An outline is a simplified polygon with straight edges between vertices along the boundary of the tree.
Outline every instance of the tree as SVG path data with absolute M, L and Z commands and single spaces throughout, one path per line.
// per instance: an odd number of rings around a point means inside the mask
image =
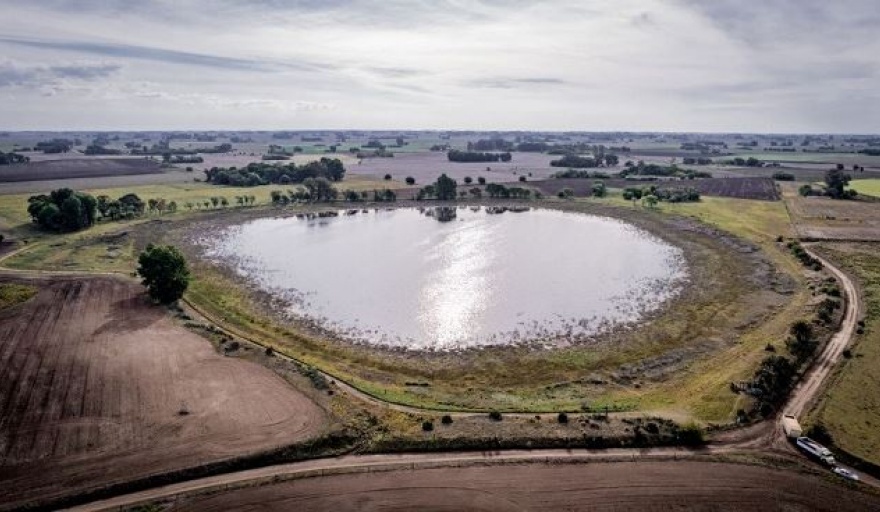
M 75 231 L 89 227 L 94 224 L 96 218 L 98 202 L 93 196 L 67 188 L 53 190 L 49 195 L 43 195 L 31 196 L 28 200 L 28 212 L 36 223 L 43 229 L 66 232 Z
M 642 201 L 644 205 L 650 208 L 655 208 L 658 203 L 658 197 L 652 194 L 649 194 L 642 197 Z
M 596 181 L 592 186 L 591 192 L 593 196 L 601 198 L 607 196 L 607 189 L 605 183 L 601 181 Z
M 383 179 L 387 181 L 392 179 L 392 178 L 391 174 L 385 174 Z
M 457 185 L 456 181 L 450 178 L 444 173 L 438 178 L 435 186 L 437 199 L 442 201 L 445 200 L 452 200 L 456 199 L 457 195 L 456 189 Z
M 170 304 L 180 299 L 188 286 L 190 278 L 190 274 L 184 257 L 176 247 L 170 246 L 155 246 L 150 243 L 138 258 L 139 265 L 137 272 L 142 279 L 142 284 L 147 287 L 150 297 L 162 304 Z
M 327 202 L 335 200 L 338 194 L 338 192 L 336 188 L 332 186 L 328 180 L 324 178 L 308 178 L 303 182 L 303 186 L 307 189 L 310 199 L 315 202 Z
M 827 195 L 834 199 L 845 199 L 850 197 L 850 195 L 846 189 L 846 188 L 850 181 L 851 177 L 844 172 L 842 164 L 836 167 L 827 171 L 825 176 L 826 190 Z
M 471 184 L 473 180 L 472 179 L 470 176 L 468 176 L 463 179 L 463 180 L 465 184 Z
M 486 183 L 486 179 L 483 177 L 478 177 L 478 184 L 481 185 L 485 185 Z
M 407 178 L 406 176 L 405 182 L 409 185 L 413 185 L 417 182 L 415 180 L 412 176 L 408 176 Z

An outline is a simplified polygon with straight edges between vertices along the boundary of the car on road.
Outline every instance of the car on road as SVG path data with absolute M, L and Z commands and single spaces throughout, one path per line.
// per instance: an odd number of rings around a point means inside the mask
M 859 475 L 851 470 L 841 467 L 837 466 L 832 469 L 834 473 L 844 478 L 855 481 L 859 481 Z

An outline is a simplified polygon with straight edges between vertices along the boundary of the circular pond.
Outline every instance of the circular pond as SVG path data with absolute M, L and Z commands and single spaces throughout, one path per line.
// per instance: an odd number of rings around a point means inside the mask
M 254 220 L 225 229 L 203 241 L 209 258 L 228 265 L 266 291 L 281 299 L 290 316 L 331 330 L 351 341 L 414 349 L 441 350 L 518 343 L 553 345 L 583 342 L 615 326 L 635 322 L 680 291 L 686 272 L 682 251 L 647 232 L 620 221 L 604 217 L 542 209 L 519 211 L 477 207 L 411 209 L 355 210 Z

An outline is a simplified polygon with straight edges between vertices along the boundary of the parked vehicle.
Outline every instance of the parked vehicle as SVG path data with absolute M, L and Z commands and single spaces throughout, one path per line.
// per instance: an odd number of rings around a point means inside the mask
M 799 437 L 796 441 L 797 446 L 808 455 L 829 466 L 834 466 L 836 462 L 830 450 L 811 439 L 807 437 Z
M 796 439 L 802 436 L 803 432 L 801 427 L 798 421 L 794 415 L 789 414 L 785 414 L 782 419 L 782 427 L 785 434 L 789 439 Z
M 833 467 L 832 471 L 836 474 L 844 478 L 855 481 L 859 481 L 860 479 L 858 474 L 846 468 L 840 467 Z

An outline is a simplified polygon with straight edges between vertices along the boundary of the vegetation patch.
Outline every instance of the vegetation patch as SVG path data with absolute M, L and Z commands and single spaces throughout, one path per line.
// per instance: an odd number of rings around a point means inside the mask
M 37 291 L 35 287 L 14 283 L 0 283 L 0 311 L 25 302 L 35 295 Z

